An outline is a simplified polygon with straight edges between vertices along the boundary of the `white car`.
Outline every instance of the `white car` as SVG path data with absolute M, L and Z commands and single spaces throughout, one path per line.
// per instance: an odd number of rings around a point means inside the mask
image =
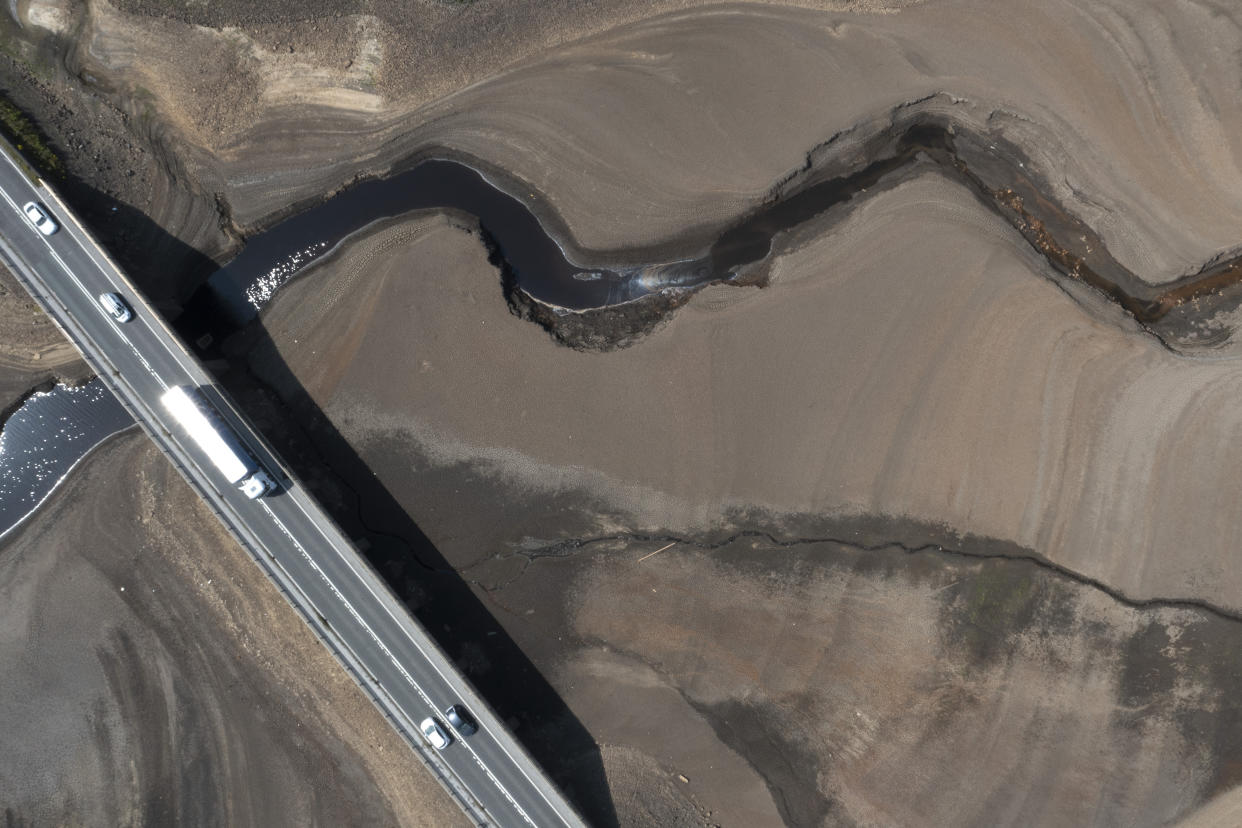
M 433 746 L 438 750 L 444 750 L 452 741 L 452 739 L 441 725 L 433 717 L 429 717 L 421 722 L 420 727 L 421 732 Z
M 133 311 L 126 301 L 118 293 L 104 293 L 98 296 L 98 302 L 101 307 L 109 316 L 122 323 L 130 321 L 133 317 Z
M 42 205 L 36 202 L 28 202 L 22 208 L 25 215 L 38 231 L 48 237 L 58 231 L 58 225 Z

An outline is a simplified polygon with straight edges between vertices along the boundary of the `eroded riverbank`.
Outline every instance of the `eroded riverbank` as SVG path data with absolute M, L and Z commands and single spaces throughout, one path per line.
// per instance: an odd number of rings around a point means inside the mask
M 638 250 L 616 252 L 616 260 L 572 261 L 564 251 L 578 247 L 572 239 L 555 237 L 549 227 L 565 226 L 542 195 L 525 185 L 522 200 L 512 194 L 520 185 L 503 170 L 481 174 L 464 161 L 436 159 L 437 150 L 421 151 L 406 172 L 354 186 L 250 239 L 241 254 L 213 275 L 187 307 L 188 337 L 193 341 L 209 329 L 218 340 L 253 317 L 281 287 L 363 228 L 421 209 L 461 211 L 477 219 L 500 269 L 505 292 L 516 312 L 544 326 L 563 343 L 578 348 L 605 349 L 633 344 L 702 286 L 717 282 L 764 285 L 773 248 L 790 249 L 783 241 L 823 214 L 899 184 L 929 165 L 960 184 L 1007 221 L 1060 276 L 1081 283 L 1111 301 L 1174 349 L 1217 348 L 1233 340 L 1232 316 L 1242 302 L 1242 255 L 1217 255 L 1191 275 L 1160 283 L 1128 269 L 1112 254 L 1099 234 L 1058 202 L 1025 153 L 998 134 L 982 133 L 929 111 L 944 111 L 939 100 L 906 107 L 892 125 L 856 142 L 852 167 L 836 150 L 835 139 L 808 151 L 806 168 L 775 185 L 765 204 L 725 229 L 698 255 L 688 245 L 675 260 L 640 262 Z M 837 220 L 845 218 L 850 211 L 837 209 Z
M 18 49 L 22 59 L 54 71 L 62 61 L 77 88 L 74 108 L 92 113 L 89 129 L 62 117 L 66 99 L 54 83 L 22 102 L 49 109 L 50 139 L 74 160 L 80 146 L 99 163 L 69 165 L 101 197 L 90 217 L 128 240 L 116 249 L 148 291 L 173 311 L 211 263 L 276 219 L 357 181 L 385 174 L 431 145 L 510 173 L 517 197 L 538 193 L 549 202 L 544 222 L 574 261 L 628 265 L 699 258 L 722 231 L 775 195 L 771 185 L 803 170 L 808 148 L 826 140 L 847 162 L 865 135 L 856 125 L 899 118 L 919 106 L 981 137 L 996 134 L 1032 155 L 1027 165 L 1050 186 L 1040 192 L 1094 229 L 1125 268 L 1156 284 L 1193 273 L 1236 241 L 1238 172 L 1220 143 L 1238 116 L 1214 51 L 1191 94 L 1185 94 L 1179 47 L 1196 29 L 1194 16 L 1154 6 L 1171 33 L 1163 41 L 1141 26 L 1147 7 L 1099 2 L 1099 15 L 1060 0 L 1038 14 L 1023 5 L 956 0 L 935 10 L 910 8 L 898 15 L 834 14 L 751 4 L 660 15 L 576 42 L 441 98 L 397 79 L 422 65 L 375 18 L 353 14 L 313 21 L 274 10 L 265 29 L 250 10 L 221 6 L 208 17 L 244 21 L 234 37 L 184 24 L 143 4 L 94 4 L 86 18 L 32 4 L 26 30 L 9 32 L 20 45 L 44 32 L 47 43 Z M 223 87 L 191 82 L 206 67 L 245 94 L 216 102 Z M 1147 70 L 1117 44 L 1153 41 Z M 141 66 L 129 59 L 137 42 L 181 43 L 177 50 L 147 49 Z M 288 106 L 297 72 L 315 91 L 297 107 Z M 1038 42 L 1011 38 L 1016 20 L 1041 35 Z M 584 105 L 605 88 L 615 105 L 599 110 Z M 436 23 L 452 28 L 476 12 L 469 8 Z M 1204 124 L 1204 106 L 1221 121 L 1218 127 Z M 341 158 L 342 144 L 357 148 L 357 158 Z M 366 81 L 384 66 L 382 87 Z M 154 220 L 144 225 L 130 205 Z M 1094 72 L 1101 60 L 1116 71 Z M 919 55 L 918 70 L 902 55 Z

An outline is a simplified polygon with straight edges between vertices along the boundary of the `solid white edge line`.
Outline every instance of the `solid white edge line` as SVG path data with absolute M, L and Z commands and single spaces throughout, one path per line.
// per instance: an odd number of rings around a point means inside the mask
M 388 605 L 372 588 L 366 577 L 356 569 L 351 561 L 337 549 L 337 545 L 307 511 L 296 498 L 293 502 L 324 539 L 354 574 L 385 612 L 397 625 L 405 636 L 415 647 L 423 658 L 432 666 L 443 681 L 451 687 L 455 684 L 439 668 L 434 659 L 428 657 L 420 644 L 413 638 L 408 629 L 392 612 Z M 567 828 L 572 825 L 561 814 L 556 805 L 549 800 L 538 784 L 527 775 L 521 764 L 489 730 L 495 743 L 531 786 L 539 792 L 540 796 Z
M 359 625 L 363 628 L 400 674 L 417 692 L 434 714 L 438 716 L 439 711 L 428 695 L 361 615 L 297 540 L 267 503 L 259 502 L 261 507 L 298 550 L 306 561 L 328 586 L 332 593 Z M 493 784 L 505 797 L 527 824 L 536 825 L 508 790 L 498 779 L 464 739 L 459 737 L 458 741 L 467 751 Z M 434 662 L 417 643 L 411 639 L 425 662 L 431 665 L 445 682 L 451 685 Z M 313 525 L 314 520 L 306 515 Z M 410 717 L 413 722 L 418 717 Z
M 49 238 L 40 234 L 39 238 L 43 242 L 52 258 L 54 259 L 92 305 L 95 301 L 93 292 L 88 290 L 73 271 L 64 261 L 50 243 Z M 113 321 L 112 327 L 129 347 L 148 372 L 164 389 L 168 388 L 163 380 L 143 356 L 135 345 Z M 20 215 L 24 215 L 14 200 L 4 190 L 0 189 L 0 196 Z M 88 258 L 97 265 L 92 258 L 88 254 Z
M 341 551 L 315 519 L 311 516 L 297 499 L 293 497 L 293 502 L 364 586 L 369 594 L 383 607 L 384 611 L 397 625 L 426 662 L 431 665 L 443 682 L 451 687 L 454 683 L 440 670 L 439 666 L 413 637 L 407 628 L 392 612 L 385 601 L 372 589 L 370 584 Z M 431 707 L 434 714 L 439 711 L 376 635 L 338 591 L 335 586 L 323 573 L 270 508 L 264 502 L 263 507 L 277 524 L 279 529 L 290 539 L 337 595 L 349 611 L 363 626 L 407 680 Z M 491 732 L 487 730 L 494 743 L 564 824 L 570 826 L 555 804 L 550 801 L 539 784 L 532 780 L 518 761 Z M 534 824 L 505 788 L 463 739 L 458 739 L 474 759 L 525 820 L 530 824 Z M 139 316 L 143 323 L 179 367 L 193 378 L 197 376 L 197 372 L 182 362 L 182 356 L 175 352 L 154 329 L 144 317 Z M 40 235 L 51 255 L 87 298 L 93 302 L 93 294 L 84 286 L 51 245 L 48 237 Z M 114 327 L 142 364 L 161 387 L 167 389 L 167 384 L 151 367 L 132 342 L 114 324 Z M 73 239 L 105 278 L 109 271 L 99 263 L 79 238 L 68 232 L 69 237 Z M 0 193 L 21 217 L 25 216 L 14 200 L 0 188 Z M 13 160 L 5 153 L 0 153 L 19 175 L 24 176 Z M 65 218 L 61 217 L 62 225 L 66 225 Z M 294 489 L 290 488 L 286 493 L 291 494 Z M 485 722 L 480 725 L 486 730 Z

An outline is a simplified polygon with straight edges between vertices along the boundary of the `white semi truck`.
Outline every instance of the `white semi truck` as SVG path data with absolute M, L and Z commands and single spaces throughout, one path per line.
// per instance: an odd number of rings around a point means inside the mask
M 252 500 L 276 489 L 276 482 L 244 446 L 236 433 L 224 420 L 218 411 L 197 388 L 190 386 L 173 386 L 162 397 L 163 405 L 230 483 L 236 486 Z

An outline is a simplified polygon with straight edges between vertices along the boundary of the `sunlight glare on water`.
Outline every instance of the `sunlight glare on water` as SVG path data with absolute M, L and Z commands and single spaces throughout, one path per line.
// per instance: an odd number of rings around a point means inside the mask
M 116 398 L 97 379 L 78 387 L 59 385 L 50 391 L 33 394 L 6 422 L 0 432 L 0 535 L 5 534 L 38 506 L 87 452 L 105 438 L 132 424 L 133 420 Z
M 294 277 L 301 269 L 321 255 L 328 246 L 327 242 L 321 241 L 311 244 L 293 253 L 258 277 L 245 290 L 246 299 L 256 310 L 261 309 L 274 295 L 276 291 Z

